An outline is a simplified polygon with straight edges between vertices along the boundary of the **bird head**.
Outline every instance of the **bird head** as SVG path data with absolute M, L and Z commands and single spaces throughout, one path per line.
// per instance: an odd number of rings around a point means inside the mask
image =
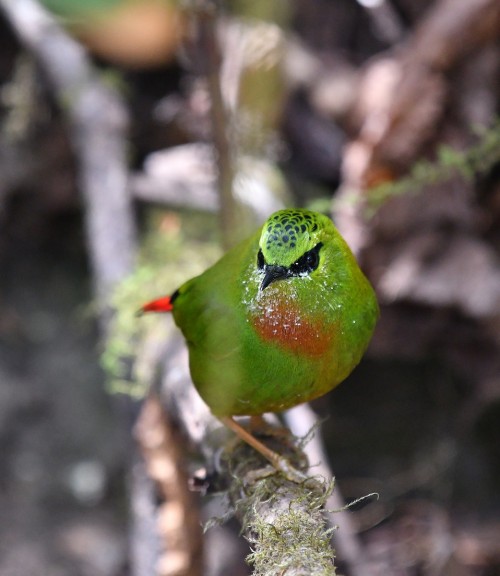
M 319 267 L 321 256 L 321 249 L 326 241 L 334 234 L 334 228 L 330 219 L 321 214 L 303 209 L 286 209 L 274 213 L 264 224 L 260 238 L 257 259 L 257 268 L 264 273 L 260 288 L 261 292 L 275 281 L 296 276 L 306 276 L 312 274 Z

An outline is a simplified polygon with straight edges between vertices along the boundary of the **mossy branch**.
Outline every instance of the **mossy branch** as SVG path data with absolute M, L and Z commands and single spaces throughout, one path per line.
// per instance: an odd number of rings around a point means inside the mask
M 474 129 L 479 139 L 476 144 L 464 150 L 457 150 L 448 146 L 441 146 L 437 151 L 437 161 L 422 161 L 415 164 L 407 176 L 395 182 L 390 182 L 379 185 L 370 189 L 367 195 L 367 206 L 369 210 L 375 210 L 381 206 L 388 200 L 394 197 L 409 193 L 417 193 L 427 186 L 447 181 L 454 177 L 460 177 L 466 181 L 470 181 L 485 174 L 495 166 L 500 160 L 500 118 L 497 118 L 490 128 L 481 127 Z
M 254 576 L 276 576 L 285 574 L 289 576 L 332 576 L 336 573 L 334 565 L 335 553 L 330 543 L 334 529 L 328 526 L 324 513 L 325 504 L 333 489 L 333 481 L 313 477 L 303 483 L 293 483 L 274 471 L 266 477 L 265 472 L 268 468 L 262 458 L 249 447 L 241 443 L 231 452 L 229 463 L 232 481 L 228 492 L 235 514 L 242 524 L 242 532 L 253 550 L 246 560 L 254 567 Z M 297 456 L 301 456 L 300 450 L 296 446 L 288 445 Z

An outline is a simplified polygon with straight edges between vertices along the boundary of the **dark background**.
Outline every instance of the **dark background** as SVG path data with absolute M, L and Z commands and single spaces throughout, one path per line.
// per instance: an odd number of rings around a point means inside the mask
M 385 203 L 375 217 L 362 225 L 370 237 L 357 252 L 380 296 L 382 315 L 375 337 L 364 361 L 346 383 L 314 406 L 325 420 L 322 429 L 339 487 L 346 500 L 376 491 L 380 500 L 360 506 L 353 512 L 370 560 L 384 575 L 500 575 L 500 253 L 500 164 L 494 162 L 468 180 L 456 175 Z M 44 75 L 21 46 L 7 21 L 0 17 L 0 575 L 129 575 L 127 469 L 131 440 L 104 385 L 105 378 L 99 365 L 100 341 L 93 308 L 93 295 L 75 158 L 65 118 Z M 266 14 L 266 7 L 237 2 L 222 7 L 231 18 L 249 16 L 275 20 L 283 33 L 301 41 L 321 71 L 296 83 L 285 74 L 274 117 L 264 122 L 272 137 L 249 138 L 252 154 L 262 141 L 273 144 L 272 161 L 282 170 L 294 204 L 302 205 L 336 196 L 336 190 L 352 176 L 345 166 L 345 145 L 364 141 L 362 97 L 371 90 L 360 82 L 380 57 L 400 63 L 406 75 L 418 59 L 416 38 L 435 26 L 451 27 L 461 8 L 445 10 L 448 3 L 416 0 L 383 2 L 397 26 L 354 1 L 293 1 L 282 13 Z M 411 101 L 401 112 L 404 117 L 416 116 L 376 155 L 368 180 L 376 184 L 404 177 L 421 159 L 433 161 L 441 144 L 463 151 L 481 141 L 471 130 L 478 122 L 492 126 L 499 107 L 500 21 L 494 32 L 464 39 L 471 47 L 456 55 L 452 65 L 437 70 L 440 84 L 428 109 L 418 112 Z M 99 70 L 118 85 L 130 115 L 130 170 L 140 171 L 148 154 L 166 147 L 209 140 L 207 111 L 197 98 L 197 68 L 183 58 L 182 43 L 174 38 L 169 48 L 157 49 L 158 61 L 129 61 L 96 48 L 84 30 L 77 30 Z M 320 84 L 330 78 L 347 83 L 347 104 L 338 103 L 339 84 L 321 93 Z M 137 217 L 141 230 L 145 229 L 147 206 L 137 202 Z M 411 281 L 397 270 L 418 270 Z M 246 572 L 241 557 L 236 563 L 241 574 Z M 438 5 L 445 6 L 438 17 L 431 12 Z M 476 3 L 480 20 L 483 3 Z M 436 118 L 424 128 L 429 115 Z

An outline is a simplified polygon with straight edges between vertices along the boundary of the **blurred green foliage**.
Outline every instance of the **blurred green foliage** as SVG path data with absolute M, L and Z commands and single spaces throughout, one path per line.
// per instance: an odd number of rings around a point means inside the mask
M 155 363 L 151 361 L 151 356 L 173 327 L 173 320 L 162 315 L 153 315 L 138 317 L 137 313 L 145 302 L 171 293 L 185 281 L 200 273 L 220 256 L 220 249 L 217 240 L 217 221 L 214 215 L 195 213 L 175 213 L 154 209 L 148 213 L 145 233 L 136 271 L 117 288 L 112 303 L 114 314 L 107 343 L 101 358 L 102 365 L 107 375 L 108 389 L 111 393 L 123 393 L 136 397 L 143 396 L 152 380 Z
M 80 18 L 106 11 L 116 7 L 124 3 L 124 0 L 47 0 L 43 0 L 42 3 L 51 11 L 56 14 L 69 19 Z

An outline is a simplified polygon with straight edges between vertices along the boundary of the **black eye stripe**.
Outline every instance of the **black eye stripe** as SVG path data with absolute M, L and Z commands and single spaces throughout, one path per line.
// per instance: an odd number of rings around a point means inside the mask
M 324 245 L 320 242 L 315 247 L 308 251 L 306 253 L 290 266 L 290 271 L 291 275 L 298 275 L 305 274 L 309 273 L 313 271 L 318 267 L 320 258 L 319 257 L 320 248 Z
M 263 255 L 262 250 L 259 250 L 257 256 L 257 265 L 258 269 L 263 269 L 265 265 L 265 260 Z
M 318 267 L 320 260 L 319 252 L 323 245 L 321 242 L 313 248 L 305 253 L 288 268 L 288 276 L 297 276 L 311 273 L 313 271 Z M 266 264 L 264 256 L 260 248 L 257 254 L 257 268 L 260 270 L 264 270 Z

